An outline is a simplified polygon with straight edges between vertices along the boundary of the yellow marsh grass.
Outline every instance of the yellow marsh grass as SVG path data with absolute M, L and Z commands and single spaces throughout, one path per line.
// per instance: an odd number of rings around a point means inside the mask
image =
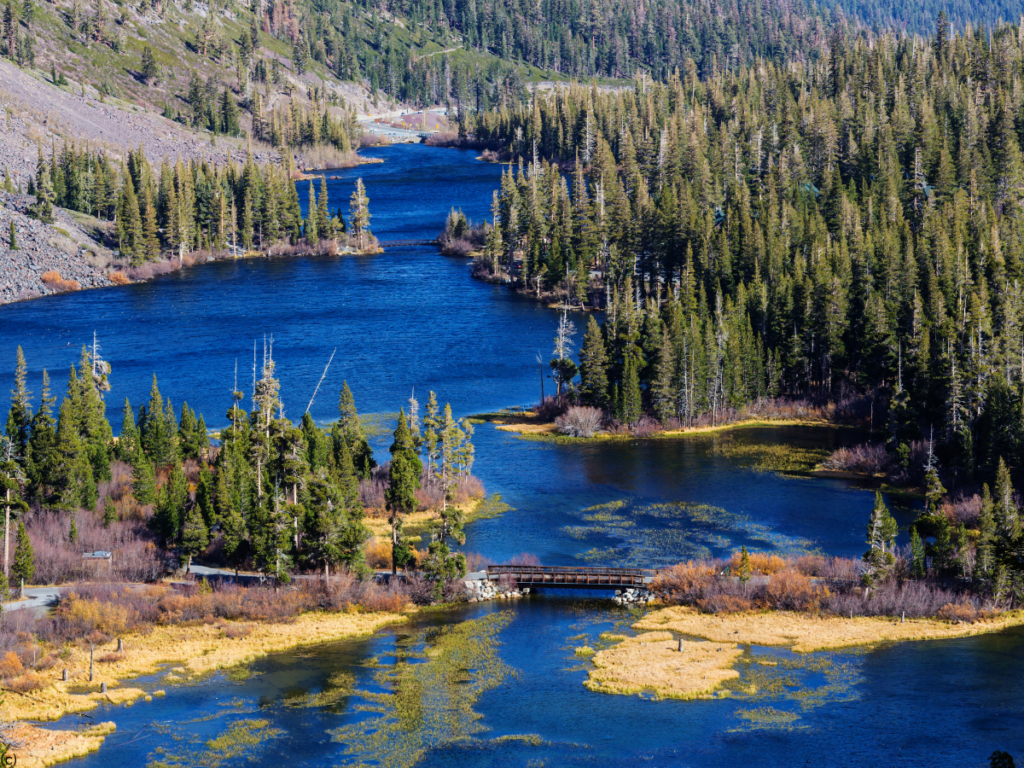
M 557 434 L 557 427 L 553 422 L 540 424 L 534 423 L 503 424 L 495 421 L 497 430 L 521 434 Z
M 91 710 L 100 702 L 129 703 L 144 695 L 142 690 L 135 688 L 114 689 L 120 680 L 157 673 L 165 663 L 180 664 L 184 673 L 197 675 L 246 663 L 269 653 L 305 645 L 321 644 L 342 638 L 370 634 L 386 624 L 404 621 L 406 617 L 392 613 L 308 613 L 300 616 L 292 623 L 270 624 L 251 624 L 253 631 L 244 638 L 227 639 L 219 628 L 209 625 L 156 627 L 148 635 L 125 635 L 124 640 L 124 658 L 115 664 L 97 665 L 93 686 L 98 690 L 100 682 L 106 682 L 111 689 L 106 693 L 75 694 L 68 691 L 68 686 L 80 686 L 88 681 L 89 649 L 69 646 L 69 657 L 44 674 L 53 677 L 53 686 L 27 695 L 4 690 L 0 710 L 0 720 L 55 720 L 66 714 Z M 69 683 L 60 682 L 61 670 L 66 667 L 69 672 Z
M 115 731 L 115 724 L 110 721 L 79 731 L 50 731 L 26 724 L 18 724 L 9 732 L 8 737 L 20 746 L 14 750 L 19 768 L 41 768 L 86 755 L 99 749 L 107 735 Z
M 686 607 L 670 607 L 653 612 L 633 626 L 638 630 L 668 630 L 713 641 L 768 646 L 787 646 L 796 652 L 809 652 L 892 641 L 925 640 L 961 637 L 998 631 L 1024 623 L 1024 611 L 1012 611 L 993 618 L 972 623 L 953 623 L 932 619 L 908 619 L 904 624 L 898 619 L 878 617 L 847 618 L 787 612 L 741 613 L 718 616 L 705 615 Z
M 440 519 L 437 510 L 423 510 L 401 516 L 405 532 L 413 531 L 414 539 L 416 532 L 425 531 L 429 528 L 430 524 Z M 364 524 L 370 531 L 375 539 L 382 541 L 391 542 L 391 529 L 387 513 L 382 510 L 377 514 L 368 514 L 363 520 Z M 485 499 L 473 499 L 455 506 L 464 513 L 464 523 L 471 522 L 483 506 Z
M 662 631 L 642 634 L 624 639 L 620 644 L 599 652 L 593 658 L 594 668 L 585 684 L 589 689 L 600 692 L 626 694 L 652 692 L 660 698 L 691 699 L 709 695 L 720 685 L 728 680 L 738 678 L 739 673 L 732 667 L 743 651 L 733 642 L 685 642 L 683 652 L 678 652 L 678 643 L 670 632 Z

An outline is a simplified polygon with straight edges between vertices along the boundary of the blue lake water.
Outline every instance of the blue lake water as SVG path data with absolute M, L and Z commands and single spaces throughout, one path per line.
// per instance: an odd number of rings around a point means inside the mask
M 242 683 L 220 677 L 179 686 L 153 680 L 168 696 L 130 707 L 91 714 L 117 721 L 119 729 L 98 753 L 73 764 L 93 766 L 198 765 L 199 746 L 189 747 L 192 762 L 171 760 L 191 742 L 222 734 L 231 722 L 263 718 L 279 731 L 251 750 L 216 765 L 405 765 L 407 754 L 362 754 L 334 738 L 333 729 L 382 718 L 357 694 L 334 698 L 331 704 L 293 709 L 285 701 L 306 692 L 319 692 L 341 671 L 355 678 L 355 691 L 372 689 L 376 669 L 365 664 L 395 644 L 431 645 L 430 633 L 439 627 L 501 611 L 511 614 L 495 634 L 496 655 L 512 672 L 472 704 L 485 730 L 464 738 L 473 721 L 456 718 L 433 731 L 416 764 L 427 766 L 981 765 L 994 748 L 1024 754 L 1022 632 L 830 655 L 826 671 L 798 659 L 792 672 L 802 687 L 826 689 L 811 705 L 790 695 L 756 701 L 741 697 L 678 703 L 592 693 L 582 687 L 586 666 L 571 650 L 630 620 L 628 612 L 564 597 L 531 598 L 513 606 L 476 606 L 421 618 L 367 640 L 343 642 L 295 654 L 279 654 L 254 664 L 254 675 Z M 272 335 L 287 416 L 298 419 L 333 349 L 338 349 L 311 411 L 318 420 L 334 419 L 341 381 L 348 380 L 362 413 L 392 413 L 405 404 L 414 387 L 421 405 L 432 388 L 459 416 L 535 402 L 540 388 L 536 354 L 549 355 L 557 317 L 553 311 L 498 287 L 471 280 L 467 261 L 440 257 L 432 247 L 399 248 L 378 256 L 246 261 L 197 266 L 141 285 L 69 294 L 0 308 L 0 404 L 5 409 L 18 344 L 27 355 L 32 390 L 39 391 L 39 374 L 45 366 L 62 392 L 68 368 L 95 331 L 113 368 L 107 401 L 115 430 L 125 396 L 137 408 L 147 397 L 153 372 L 177 407 L 186 398 L 211 427 L 222 426 L 238 368 L 239 389 L 249 390 L 253 343 Z M 529 551 L 546 563 L 663 565 L 696 556 L 726 554 L 741 545 L 766 550 L 857 555 L 862 551 L 872 494 L 842 481 L 788 477 L 759 471 L 722 450 L 724 444 L 784 444 L 828 448 L 861 437 L 830 429 L 746 429 L 726 437 L 573 444 L 531 443 L 483 424 L 477 429 L 475 474 L 515 510 L 471 525 L 466 549 L 497 561 Z M 362 176 L 371 200 L 373 230 L 380 239 L 432 239 L 453 204 L 475 220 L 487 216 L 501 168 L 474 160 L 474 153 L 412 146 L 370 149 L 386 162 L 329 174 L 330 205 L 345 207 L 356 177 Z M 890 500 L 904 526 L 914 513 Z M 760 717 L 767 706 L 797 719 Z M 751 655 L 786 653 L 751 648 Z

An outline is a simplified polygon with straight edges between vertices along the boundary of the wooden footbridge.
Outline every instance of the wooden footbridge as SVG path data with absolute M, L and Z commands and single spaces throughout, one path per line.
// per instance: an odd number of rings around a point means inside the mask
M 486 578 L 490 580 L 509 579 L 515 581 L 518 588 L 527 587 L 531 588 L 544 587 L 608 589 L 639 588 L 649 584 L 657 572 L 651 569 L 590 567 L 568 566 L 491 565 L 486 568 Z

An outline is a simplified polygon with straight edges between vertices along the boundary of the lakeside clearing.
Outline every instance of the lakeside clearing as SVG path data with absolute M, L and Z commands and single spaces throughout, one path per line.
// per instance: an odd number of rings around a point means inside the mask
M 592 659 L 594 666 L 584 684 L 591 690 L 608 693 L 631 694 L 649 693 L 659 698 L 698 698 L 712 695 L 724 683 L 739 676 L 735 666 L 745 645 L 784 647 L 801 654 L 894 642 L 949 639 L 991 633 L 1024 624 L 1024 611 L 1017 610 L 969 623 L 956 623 L 935 619 L 901 619 L 889 617 L 844 617 L 777 611 L 708 615 L 687 607 L 669 607 L 654 611 L 631 626 L 645 633 L 625 638 L 616 646 L 597 652 Z M 678 649 L 678 636 L 684 637 L 682 654 Z

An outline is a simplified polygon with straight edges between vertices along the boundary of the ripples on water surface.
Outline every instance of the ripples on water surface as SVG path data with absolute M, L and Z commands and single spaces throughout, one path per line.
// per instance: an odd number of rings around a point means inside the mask
M 92 766 L 193 765 L 325 766 L 356 764 L 445 766 L 979 765 L 995 747 L 1022 753 L 1021 632 L 936 643 L 910 643 L 807 662 L 777 651 L 752 650 L 778 656 L 801 689 L 819 692 L 813 699 L 784 691 L 773 697 L 673 703 L 591 693 L 582 688 L 586 665 L 572 652 L 631 616 L 569 599 L 547 597 L 508 606 L 478 606 L 418 619 L 416 625 L 296 654 L 281 654 L 254 664 L 252 677 L 240 683 L 221 678 L 168 688 L 168 697 L 94 716 L 118 721 L 119 730 L 98 753 L 75 764 Z M 372 257 L 218 263 L 125 288 L 65 295 L 0 308 L 0 390 L 11 389 L 15 347 L 24 345 L 36 393 L 41 367 L 49 368 L 58 394 L 80 345 L 96 330 L 113 370 L 109 408 L 116 429 L 124 396 L 137 408 L 147 397 L 153 371 L 177 407 L 185 398 L 213 427 L 223 423 L 238 362 L 240 388 L 249 389 L 252 340 L 272 334 L 287 414 L 295 420 L 304 409 L 332 349 L 339 350 L 311 412 L 320 420 L 334 418 L 340 382 L 349 380 L 363 413 L 395 412 L 415 387 L 422 403 L 432 388 L 461 415 L 536 401 L 539 387 L 535 354 L 550 352 L 556 315 L 542 306 L 469 278 L 467 262 L 439 257 L 433 248 L 407 248 Z M 711 438 L 556 445 L 526 442 L 487 426 L 478 427 L 476 473 L 516 511 L 470 525 L 468 548 L 498 561 L 525 550 L 550 563 L 658 565 L 739 547 L 860 554 L 872 495 L 840 481 L 803 479 L 759 470 L 748 449 L 772 443 L 822 451 L 859 436 L 826 430 L 753 429 Z M 473 153 L 399 146 L 370 151 L 387 162 L 335 173 L 329 184 L 332 205 L 345 207 L 357 174 L 367 182 L 375 231 L 381 239 L 432 239 L 452 204 L 478 220 L 486 216 L 501 169 L 473 161 Z M 453 690 L 409 710 L 419 672 L 402 677 L 406 703 L 400 712 L 381 713 L 373 696 L 399 684 L 380 678 L 400 655 L 408 665 L 428 663 L 438 627 L 499 611 L 509 617 L 471 630 L 494 652 L 452 678 Z M 372 735 L 393 715 L 405 730 L 378 745 Z M 903 526 L 914 515 L 891 500 Z M 761 667 L 748 658 L 743 674 Z

